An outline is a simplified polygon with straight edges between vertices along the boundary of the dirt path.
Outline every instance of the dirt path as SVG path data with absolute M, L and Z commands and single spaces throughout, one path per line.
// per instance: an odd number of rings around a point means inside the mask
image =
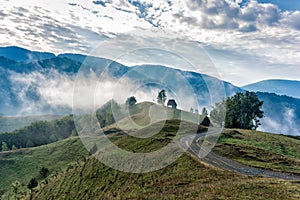
M 272 178 L 276 178 L 288 180 L 295 180 L 300 181 L 300 176 L 295 174 L 290 173 L 280 172 L 264 169 L 248 166 L 227 158 L 219 155 L 211 151 L 210 152 L 201 147 L 200 139 L 201 139 L 207 135 L 211 135 L 216 134 L 216 131 L 212 130 L 207 133 L 203 133 L 199 134 L 195 137 L 190 136 L 181 138 L 179 142 L 182 147 L 195 156 L 197 156 L 199 160 L 208 164 L 222 169 L 227 170 L 233 171 L 241 174 L 253 176 L 262 176 Z M 208 154 L 205 157 L 201 156 L 200 152 Z

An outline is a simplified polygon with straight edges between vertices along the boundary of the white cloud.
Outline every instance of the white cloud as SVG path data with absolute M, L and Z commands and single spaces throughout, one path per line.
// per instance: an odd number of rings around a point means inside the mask
M 277 133 L 289 135 L 298 135 L 300 134 L 300 130 L 297 124 L 295 112 L 295 110 L 290 108 L 285 108 L 285 110 L 283 114 L 283 118 L 279 121 L 274 119 L 269 118 L 271 117 L 266 117 L 261 120 L 262 125 L 260 126 L 258 130 L 263 131 L 275 133 Z
M 12 83 L 12 89 L 15 94 L 22 104 L 20 105 L 21 107 L 18 113 L 20 115 L 28 115 L 46 113 L 50 113 L 56 109 L 63 108 L 59 113 L 63 113 L 67 111 L 67 110 L 71 111 L 72 105 L 72 99 L 74 78 L 60 73 L 55 70 L 51 70 L 49 73 L 45 74 L 38 72 L 34 72 L 27 74 L 21 74 L 13 72 L 10 73 L 10 79 Z
M 31 0 L 25 1 L 12 0 L 1 2 L 0 14 L 1 20 L 0 45 L 16 45 L 35 50 L 51 51 L 55 53 L 72 52 L 87 53 L 107 37 L 120 37 L 120 34 L 137 30 L 150 29 L 157 25 L 159 29 L 169 29 L 180 35 L 184 35 L 191 40 L 196 41 L 222 52 L 222 55 L 208 50 L 220 71 L 223 78 L 239 85 L 243 85 L 260 79 L 274 78 L 299 79 L 299 52 L 300 36 L 299 11 L 282 11 L 272 4 L 263 4 L 253 0 L 241 7 L 239 5 L 240 1 L 228 0 L 193 0 L 153 1 L 149 0 L 137 1 L 114 0 L 106 2 L 104 6 L 85 0 L 57 0 L 49 2 L 38 0 Z M 233 72 L 234 67 L 239 73 Z
M 296 10 L 298 11 L 291 12 L 287 12 L 283 13 L 283 17 L 281 22 L 286 25 L 291 27 L 297 30 L 300 30 L 300 11 Z

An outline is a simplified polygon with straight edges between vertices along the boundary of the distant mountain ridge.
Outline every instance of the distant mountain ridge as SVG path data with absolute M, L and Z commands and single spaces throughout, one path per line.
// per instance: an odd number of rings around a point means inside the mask
M 19 62 L 23 62 L 27 63 L 41 60 L 48 59 L 56 57 L 55 54 L 46 52 L 42 52 L 32 51 L 19 47 L 13 46 L 9 46 L 7 47 L 0 47 L 0 56 L 2 56 L 15 61 Z
M 249 90 L 249 91 L 262 92 L 275 93 L 281 95 L 285 95 L 297 98 L 300 98 L 300 81 L 292 80 L 272 79 L 268 80 L 266 80 L 247 85 L 242 87 L 242 89 Z
M 34 81 L 33 76 L 40 78 L 45 81 L 50 78 L 54 78 L 59 74 L 60 78 L 65 77 L 74 80 L 78 71 L 82 64 L 89 66 L 87 69 L 92 69 L 99 72 L 103 72 L 108 65 L 110 66 L 105 70 L 110 76 L 115 78 L 126 77 L 135 82 L 144 83 L 150 73 L 153 77 L 159 74 L 165 74 L 169 82 L 176 86 L 175 88 L 179 89 L 178 84 L 174 78 L 171 78 L 176 74 L 186 79 L 195 91 L 194 92 L 199 96 L 198 100 L 202 99 L 206 100 L 210 99 L 209 92 L 206 84 L 224 85 L 226 94 L 228 97 L 238 91 L 244 91 L 228 82 L 225 82 L 213 77 L 203 74 L 170 68 L 164 66 L 144 65 L 129 67 L 113 61 L 104 58 L 90 57 L 86 60 L 87 56 L 79 54 L 62 54 L 49 58 L 48 57 L 44 59 L 27 63 L 21 61 L 8 59 L 14 57 L 19 51 L 34 54 L 35 52 L 14 47 L 10 48 L 6 48 L 2 48 L 2 51 L 7 50 L 3 55 L 8 55 L 9 58 L 4 57 L 0 57 L 0 72 L 1 84 L 0 95 L 7 97 L 0 100 L 0 113 L 7 115 L 12 115 L 19 114 L 18 111 L 22 106 L 25 99 L 29 105 L 31 102 L 38 103 L 42 100 L 41 93 L 39 86 L 42 83 Z M 52 111 L 53 106 L 42 103 L 35 106 L 42 112 L 38 114 L 69 114 L 71 108 L 58 107 Z M 20 85 L 15 81 L 17 80 L 25 83 L 25 85 Z M 204 105 L 208 103 L 207 101 L 203 101 L 199 104 Z M 148 87 L 152 88 L 152 84 L 145 83 Z M 25 76 L 30 76 L 30 79 L 26 80 Z M 30 116 L 33 113 L 23 113 Z M 205 83 L 206 81 L 210 83 Z
M 13 60 L 6 57 L 0 56 L 0 95 L 5 98 L 0 98 L 0 113 L 11 116 L 18 115 L 30 115 L 37 114 L 41 115 L 45 114 L 64 115 L 72 113 L 72 95 L 73 84 L 78 71 L 83 63 L 86 67 L 87 75 L 92 69 L 102 73 L 105 68 L 107 75 L 116 79 L 126 77 L 134 83 L 144 85 L 148 89 L 157 89 L 157 86 L 147 82 L 151 76 L 164 75 L 166 81 L 174 88 L 174 92 L 178 93 L 185 90 L 182 85 L 178 82 L 181 77 L 186 80 L 197 96 L 197 101 L 200 106 L 206 106 L 209 110 L 216 99 L 213 99 L 210 92 L 215 91 L 208 91 L 207 84 L 212 85 L 216 88 L 221 87 L 225 89 L 225 96 L 230 96 L 238 92 L 243 92 L 247 87 L 240 88 L 228 82 L 223 81 L 211 76 L 194 72 L 180 70 L 157 65 L 142 65 L 130 67 L 121 64 L 104 58 L 90 57 L 86 60 L 87 56 L 79 54 L 60 54 L 60 55 L 35 61 L 28 63 Z M 300 101 L 295 98 L 266 93 L 257 93 L 260 99 L 265 102 L 263 108 L 266 117 L 262 119 L 263 124 L 260 130 L 276 133 L 282 133 L 290 135 L 300 135 L 300 127 L 296 126 L 300 119 Z M 12 48 L 17 50 L 14 54 L 18 52 L 18 48 Z M 14 55 L 8 55 L 11 59 Z M 288 87 L 285 91 L 290 91 Z M 30 52 L 28 49 L 24 52 Z

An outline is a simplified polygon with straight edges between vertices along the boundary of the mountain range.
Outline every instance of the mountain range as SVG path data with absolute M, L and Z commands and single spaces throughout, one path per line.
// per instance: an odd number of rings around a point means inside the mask
M 267 81 L 242 87 L 242 88 L 208 75 L 195 72 L 187 71 L 156 65 L 142 65 L 129 67 L 117 62 L 113 62 L 104 58 L 90 57 L 86 60 L 86 55 L 68 53 L 57 55 L 50 53 L 32 51 L 17 47 L 2 47 L 0 50 L 0 95 L 5 98 L 0 98 L 0 113 L 10 116 L 19 115 L 54 114 L 60 115 L 70 114 L 72 110 L 74 82 L 81 67 L 83 66 L 90 71 L 83 72 L 88 74 L 92 70 L 100 74 L 102 73 L 108 76 L 109 84 L 114 83 L 120 80 L 129 80 L 130 84 L 127 81 L 124 86 L 126 86 L 126 95 L 136 95 L 129 93 L 135 88 L 130 86 L 137 84 L 142 86 L 143 95 L 137 96 L 138 98 L 146 98 L 147 101 L 155 99 L 159 88 L 164 89 L 163 87 L 169 88 L 167 91 L 168 97 L 178 99 L 183 98 L 185 102 L 181 102 L 181 108 L 188 110 L 194 105 L 190 93 L 196 94 L 197 103 L 201 106 L 195 109 L 200 109 L 205 106 L 210 110 L 212 105 L 221 99 L 213 98 L 218 95 L 214 94 L 212 90 L 219 90 L 220 86 L 224 86 L 224 97 L 230 96 L 237 92 L 242 92 L 246 90 L 252 90 L 257 91 L 259 98 L 265 102 L 263 108 L 266 117 L 262 119 L 261 130 L 277 133 L 292 135 L 300 134 L 300 128 L 296 125 L 300 118 L 300 99 L 294 98 L 299 96 L 297 88 L 299 83 L 287 80 L 275 81 Z M 109 87 L 107 91 L 100 91 L 100 101 L 103 97 L 103 102 L 99 102 L 99 106 L 104 103 L 109 99 L 104 100 L 105 92 L 111 92 Z M 280 83 L 279 87 L 269 86 Z M 107 81 L 102 84 L 107 85 Z M 272 94 L 267 92 L 275 92 Z M 157 82 L 157 79 L 162 82 Z M 284 96 L 288 95 L 292 97 Z
M 285 95 L 297 98 L 300 98 L 300 81 L 290 80 L 273 79 L 269 80 L 266 80 L 247 85 L 246 85 L 241 88 L 249 91 L 274 93 L 281 95 Z

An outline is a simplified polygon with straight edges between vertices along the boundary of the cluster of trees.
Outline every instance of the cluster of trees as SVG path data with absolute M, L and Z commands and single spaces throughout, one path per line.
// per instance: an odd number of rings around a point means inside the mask
M 101 127 L 104 127 L 108 125 L 112 124 L 116 122 L 116 118 L 115 120 L 117 114 L 120 115 L 122 111 L 121 110 L 121 105 L 119 105 L 116 101 L 112 99 L 106 103 L 100 108 L 96 111 L 96 116 L 99 122 Z
M 222 127 L 231 128 L 252 129 L 256 129 L 260 125 L 259 118 L 262 118 L 264 113 L 261 109 L 264 101 L 260 101 L 258 97 L 254 92 L 250 92 L 246 91 L 245 93 L 239 92 L 223 101 L 215 104 L 210 114 L 211 120 Z
M 214 123 L 222 127 L 231 128 L 254 129 L 261 125 L 259 119 L 263 117 L 263 113 L 262 109 L 263 101 L 260 101 L 256 93 L 247 91 L 243 93 L 239 92 L 233 96 L 226 99 L 221 102 L 215 104 L 211 112 L 210 113 L 210 117 Z M 158 94 L 157 99 L 157 103 L 164 105 L 167 98 L 166 91 L 162 89 Z M 204 118 L 208 116 L 208 112 L 205 106 L 202 110 L 201 114 Z M 194 113 L 199 114 L 199 110 L 191 108 L 190 112 Z
M 20 129 L 14 131 L 9 133 L 4 133 L 0 134 L 1 151 L 13 150 L 18 148 L 33 147 L 51 143 L 77 134 L 74 122 L 72 116 L 68 116 L 61 119 L 50 121 L 40 121 L 34 122 L 30 125 Z
M 136 98 L 133 96 L 126 98 L 125 104 L 119 104 L 113 99 L 109 101 L 99 108 L 96 112 L 96 116 L 99 122 L 101 127 L 104 127 L 114 123 L 118 120 L 125 116 L 125 109 L 127 109 L 135 105 L 137 102 Z

